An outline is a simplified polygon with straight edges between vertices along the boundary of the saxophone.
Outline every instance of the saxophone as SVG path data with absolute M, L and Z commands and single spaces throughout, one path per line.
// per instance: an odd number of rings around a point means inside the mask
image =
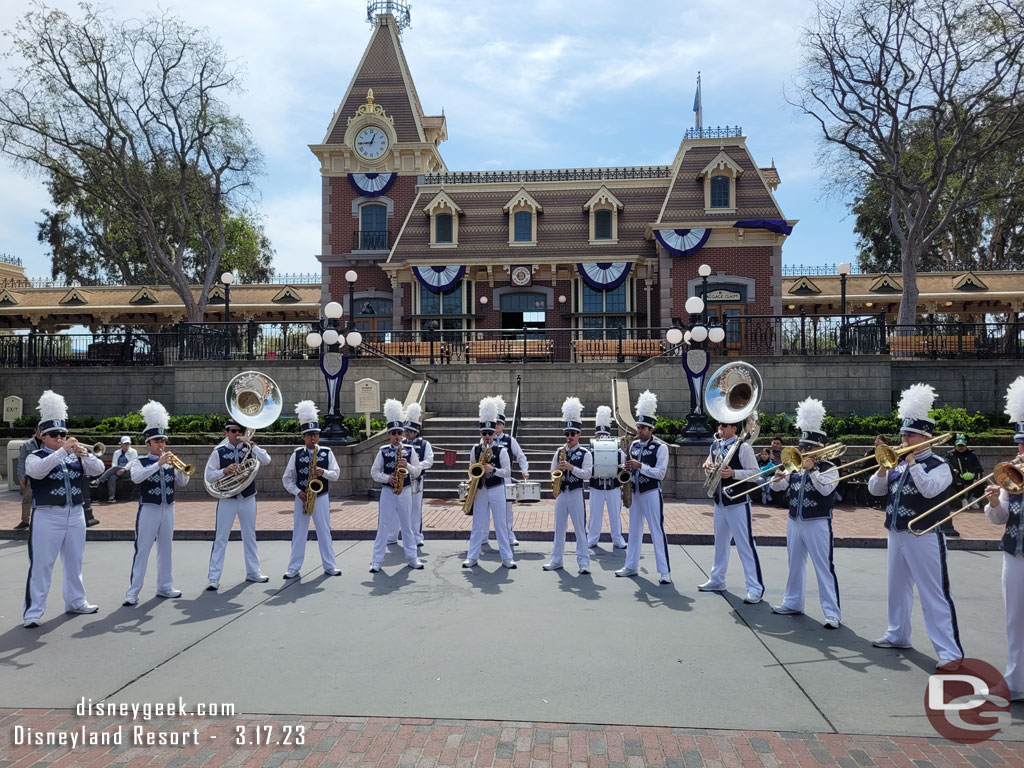
M 556 470 L 551 473 L 552 487 L 552 493 L 554 498 L 558 497 L 561 491 L 561 487 L 563 475 L 562 470 Z M 564 445 L 560 450 L 558 456 L 558 464 L 566 460 L 567 449 Z
M 308 516 L 312 514 L 314 510 L 317 497 L 323 489 L 323 483 L 319 478 L 311 477 L 316 467 L 315 460 L 315 454 L 310 450 L 310 460 L 309 477 L 305 491 L 306 493 L 306 499 L 303 506 L 303 513 Z
M 469 481 L 467 493 L 463 506 L 463 513 L 466 515 L 473 515 L 473 504 L 479 483 L 484 473 L 484 465 L 490 463 L 493 457 L 493 452 L 491 446 L 487 445 L 480 455 L 477 462 L 471 465 L 468 470 L 469 477 Z
M 398 467 L 395 471 L 396 482 L 393 486 L 393 491 L 396 495 L 402 493 L 404 486 L 405 480 L 408 474 L 408 470 L 406 468 Z M 396 463 L 403 455 L 402 446 L 399 446 L 396 455 Z

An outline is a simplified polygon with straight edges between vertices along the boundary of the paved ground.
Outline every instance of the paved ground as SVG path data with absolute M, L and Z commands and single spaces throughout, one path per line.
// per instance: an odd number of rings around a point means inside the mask
M 187 541 L 174 544 L 176 583 L 186 594 L 179 600 L 156 599 L 149 584 L 136 608 L 120 607 L 132 553 L 129 542 L 89 542 L 84 572 L 90 599 L 103 609 L 96 616 L 64 616 L 58 587 L 54 589 L 43 627 L 25 631 L 19 622 L 26 561 L 22 541 L 0 542 L 0 715 L 0 765 L 52 761 L 68 748 L 44 753 L 6 748 L 16 726 L 99 729 L 138 725 L 166 734 L 204 726 L 199 747 L 77 748 L 65 762 L 164 764 L 347 765 L 794 765 L 877 765 L 1024 764 L 1024 710 L 998 737 L 972 750 L 937 741 L 923 714 L 924 685 L 935 661 L 917 611 L 914 651 L 886 651 L 868 645 L 885 628 L 885 552 L 869 549 L 837 550 L 845 623 L 837 632 L 823 630 L 812 583 L 805 617 L 771 615 L 768 604 L 746 605 L 738 598 L 741 574 L 735 557 L 730 570 L 731 595 L 698 594 L 712 556 L 709 546 L 671 546 L 674 585 L 661 587 L 651 580 L 652 558 L 648 551 L 640 578 L 616 579 L 622 553 L 602 547 L 591 577 L 541 571 L 548 546 L 526 542 L 519 550 L 520 568 L 506 572 L 492 553 L 473 571 L 460 569 L 461 542 L 431 541 L 424 549 L 425 571 L 408 571 L 396 549 L 379 575 L 367 574 L 370 541 L 337 542 L 341 578 L 323 577 L 311 543 L 302 580 L 282 582 L 288 546 L 280 540 L 260 543 L 268 585 L 243 582 L 240 544 L 230 546 L 220 593 L 203 592 L 209 544 Z M 1006 663 L 997 552 L 959 551 L 950 555 L 951 576 L 966 650 L 1000 668 Z M 232 703 L 236 718 L 188 718 L 149 723 L 122 718 L 72 717 L 79 700 L 145 703 L 176 701 L 180 696 L 193 708 L 200 702 Z M 317 737 L 303 746 L 214 743 L 208 736 L 226 738 L 242 723 L 250 740 L 266 716 L 266 724 L 303 725 Z M 765 546 L 762 557 L 769 599 L 778 599 L 785 576 L 785 550 Z

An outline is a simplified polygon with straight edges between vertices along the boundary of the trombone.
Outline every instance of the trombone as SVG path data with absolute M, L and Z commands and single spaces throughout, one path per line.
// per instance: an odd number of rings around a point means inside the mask
M 988 482 L 991 477 L 996 483 L 1011 494 L 1018 494 L 1024 492 L 1024 455 L 1018 455 L 1008 462 L 999 462 L 994 468 L 993 472 L 985 476 L 966 487 L 944 501 L 909 521 L 908 530 L 916 536 L 922 536 L 932 531 L 971 507 L 974 502 L 970 502 L 921 531 L 914 530 L 914 525 L 923 520 L 950 502 L 967 494 L 972 490 Z
M 845 476 L 840 476 L 839 480 L 846 480 L 869 471 L 877 471 L 880 467 L 890 470 L 896 467 L 903 456 L 921 451 L 927 448 L 946 443 L 952 438 L 952 433 L 946 433 L 914 445 L 909 445 L 896 449 L 886 445 L 877 446 L 873 453 L 835 468 L 836 472 L 874 458 L 876 462 L 875 466 L 853 472 Z
M 815 458 L 821 460 L 829 460 L 844 455 L 848 447 L 841 443 L 833 443 L 822 448 L 807 452 L 802 452 L 797 448 L 786 446 L 781 453 L 781 466 L 788 475 L 802 469 L 804 460 L 810 458 Z M 735 495 L 727 493 L 729 489 L 747 482 L 770 471 L 779 472 L 780 466 L 775 465 L 751 477 L 731 484 L 722 490 L 732 498 L 740 498 L 774 482 L 774 477 L 762 482 L 755 486 Z M 836 471 L 830 468 L 829 472 Z

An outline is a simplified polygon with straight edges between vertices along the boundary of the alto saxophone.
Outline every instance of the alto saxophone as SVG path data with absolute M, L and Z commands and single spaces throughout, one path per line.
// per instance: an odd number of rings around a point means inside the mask
M 323 482 L 318 478 L 312 476 L 316 467 L 314 454 L 310 451 L 310 460 L 309 477 L 306 489 L 306 499 L 303 505 L 303 513 L 308 516 L 312 514 L 314 510 L 317 497 L 323 491 Z
M 556 470 L 551 473 L 552 487 L 552 493 L 554 498 L 556 498 L 560 495 L 563 473 L 561 470 Z M 564 445 L 560 450 L 558 456 L 558 464 L 566 460 L 566 455 L 567 451 Z
M 404 486 L 405 480 L 408 474 L 408 470 L 406 468 L 398 467 L 395 472 L 396 481 L 393 486 L 393 491 L 396 495 L 402 493 Z M 396 454 L 396 461 L 402 457 L 402 450 L 400 446 Z
M 493 457 L 493 451 L 489 444 L 481 453 L 477 462 L 468 467 L 469 481 L 466 497 L 463 506 L 463 513 L 466 515 L 472 515 L 475 496 L 478 488 L 479 483 L 484 474 L 484 465 L 489 464 Z

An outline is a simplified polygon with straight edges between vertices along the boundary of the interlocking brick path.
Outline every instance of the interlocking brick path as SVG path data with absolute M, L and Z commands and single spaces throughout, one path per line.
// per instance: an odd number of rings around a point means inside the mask
M 671 543 L 710 544 L 713 536 L 713 515 L 711 504 L 666 500 L 664 507 L 665 528 Z M 835 512 L 834 530 L 838 545 L 884 546 L 883 512 L 871 508 L 840 505 Z M 377 502 L 363 499 L 344 499 L 331 502 L 331 522 L 336 538 L 373 538 L 377 528 Z M 468 538 L 472 518 L 462 514 L 461 503 L 453 499 L 425 499 L 423 531 L 428 538 Z M 215 500 L 179 500 L 175 506 L 175 529 L 178 538 L 210 538 L 214 530 Z M 89 529 L 90 538 L 131 538 L 134 528 L 137 505 L 131 501 L 112 504 L 94 504 L 94 513 L 101 523 Z M 262 498 L 258 502 L 257 528 L 261 539 L 289 538 L 293 519 L 293 501 L 286 497 Z M 520 539 L 549 539 L 554 527 L 554 500 L 515 505 L 515 528 Z M 968 511 L 955 518 L 955 525 L 962 535 L 961 540 L 951 540 L 951 547 L 995 548 L 1003 528 L 991 525 L 980 511 Z M 752 512 L 754 532 L 760 544 L 782 545 L 786 536 L 787 512 L 784 508 L 755 505 Z M 6 500 L 0 500 L 0 538 L 20 521 L 20 500 L 8 492 Z M 623 511 L 623 530 L 628 530 L 628 511 Z M 604 537 L 608 537 L 606 522 Z
M 959 765 L 1024 767 L 1024 743 L 992 740 L 973 746 L 958 745 L 939 738 L 902 737 L 575 724 L 421 719 L 258 715 L 234 717 L 155 718 L 146 722 L 127 719 L 78 717 L 70 710 L 0 709 L 0 766 L 179 766 L 294 766 L 332 768 L 342 766 L 435 768 L 440 766 L 537 768 L 618 767 L 714 768 L 732 766 L 836 766 L 850 768 L 861 766 L 928 768 Z M 124 742 L 119 746 L 13 746 L 15 726 L 30 727 L 40 732 L 115 732 L 121 727 Z M 182 746 L 132 745 L 135 725 L 154 735 L 198 731 L 197 742 Z M 282 744 L 290 727 L 293 742 L 300 726 L 304 727 L 303 744 Z M 247 743 L 236 744 L 240 728 Z

